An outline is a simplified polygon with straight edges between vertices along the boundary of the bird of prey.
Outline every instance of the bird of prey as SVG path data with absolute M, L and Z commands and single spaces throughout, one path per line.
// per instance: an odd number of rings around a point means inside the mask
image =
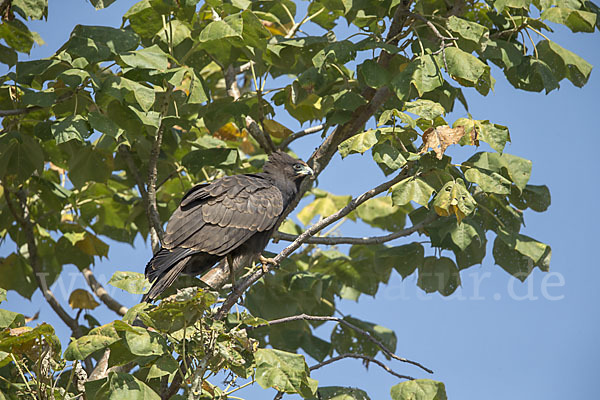
M 145 274 L 149 281 L 154 283 L 148 293 L 144 295 L 142 301 L 152 301 L 173 283 L 180 274 L 193 275 L 202 274 L 219 262 L 227 262 L 231 272 L 250 264 L 259 258 L 272 235 L 278 220 L 297 194 L 303 178 L 314 173 L 303 161 L 296 159 L 280 151 L 271 154 L 264 166 L 263 173 L 228 176 L 209 183 L 197 185 L 187 192 L 181 202 L 168 221 L 162 247 L 146 265 Z

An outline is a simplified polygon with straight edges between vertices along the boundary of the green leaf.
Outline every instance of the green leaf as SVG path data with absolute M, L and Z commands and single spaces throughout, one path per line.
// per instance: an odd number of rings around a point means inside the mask
M 476 121 L 475 126 L 476 124 L 478 135 L 479 140 L 483 141 L 487 143 L 495 150 L 499 152 L 502 152 L 506 144 L 510 139 L 509 131 L 507 127 L 502 125 L 489 123 L 489 121 Z
M 224 148 L 210 148 L 208 149 L 194 150 L 185 155 L 182 160 L 182 164 L 192 173 L 197 174 L 201 172 L 203 167 L 227 168 L 231 168 L 237 165 L 240 161 L 239 154 L 236 149 Z
M 530 208 L 535 211 L 540 212 L 546 211 L 551 203 L 551 196 L 548 187 L 544 185 L 526 185 L 521 194 L 521 198 L 517 198 L 513 193 L 510 198 L 511 202 L 517 206 L 518 208 L 523 210 L 527 208 Z
M 287 393 L 299 393 L 303 397 L 308 398 L 313 397 L 317 389 L 317 381 L 310 378 L 310 373 L 305 361 L 304 356 L 275 349 L 258 349 L 255 355 L 256 368 L 255 377 L 260 386 L 266 389 L 272 387 L 279 391 Z
M 453 243 L 461 250 L 464 251 L 473 241 L 476 237 L 479 241 L 480 239 L 479 232 L 477 228 L 472 222 L 467 219 L 460 223 L 456 222 L 453 228 L 449 232 Z
M 391 394 L 392 400 L 447 400 L 444 383 L 426 379 L 418 379 L 409 381 L 402 382 L 396 385 L 391 388 Z
M 370 400 L 370 399 L 366 392 L 360 389 L 356 388 L 349 387 L 331 386 L 326 387 L 319 387 L 317 391 L 318 396 L 310 400 Z
M 0 309 L 0 329 L 4 329 L 10 327 L 15 322 L 17 326 L 21 326 L 25 325 L 25 321 L 23 315 L 18 313 L 6 310 Z M 3 292 L 6 294 L 6 291 Z
M 168 66 L 168 55 L 160 49 L 162 48 L 155 44 L 151 46 L 120 55 L 120 56 L 124 63 L 133 68 L 150 69 L 162 71 L 166 70 Z
M 23 258 L 14 253 L 3 259 L 0 258 L 0 287 L 6 290 L 14 290 L 26 299 L 31 299 L 31 297 L 38 287 L 33 274 L 33 270 L 31 266 L 25 262 Z
M 533 0 L 495 0 L 494 3 L 494 7 L 500 12 L 504 11 L 504 9 L 508 7 L 513 8 L 520 8 L 528 10 L 532 1 Z
M 550 246 L 546 245 L 524 235 L 516 234 L 499 233 L 494 242 L 493 253 L 496 264 L 521 281 L 525 281 L 536 265 L 543 271 L 548 271 L 551 254 Z
M 490 172 L 474 168 L 468 168 L 464 174 L 466 179 L 471 182 L 476 183 L 484 192 L 502 194 L 502 195 L 511 193 L 511 182 L 496 172 Z
M 344 158 L 350 154 L 358 153 L 362 154 L 368 150 L 376 144 L 378 140 L 379 134 L 379 130 L 368 130 L 353 136 L 341 143 L 338 147 L 341 156 Z
M 0 139 L 0 176 L 11 175 L 17 175 L 20 179 L 25 180 L 29 178 L 34 171 L 42 172 L 44 165 L 44 154 L 42 148 L 36 139 L 24 134 L 18 134 L 12 131 Z
M 90 0 L 90 2 L 95 8 L 97 10 L 105 8 L 109 6 L 117 0 Z
M 511 179 L 520 190 L 524 189 L 531 176 L 532 162 L 529 160 L 506 153 L 502 155 L 502 158 L 505 163 L 509 175 Z
M 424 206 L 427 206 L 432 193 L 434 192 L 434 188 L 429 185 L 422 178 L 417 178 L 409 177 L 400 182 L 392 187 L 392 200 L 394 205 L 405 205 L 412 201 Z
M 0 289 L 0 303 L 6 300 L 7 296 L 7 291 L 5 289 L 1 288 Z
M 153 8 L 149 0 L 143 0 L 136 3 L 124 14 L 123 19 L 124 20 L 128 19 L 131 27 L 137 34 L 144 38 L 152 37 L 163 28 L 162 17 L 160 13 Z
M 71 140 L 76 140 L 81 142 L 89 136 L 89 128 L 85 119 L 80 115 L 76 115 L 74 116 L 69 116 L 55 124 L 51 124 L 51 132 L 55 139 L 57 144 L 65 143 Z
M 117 139 L 119 135 L 124 131 L 119 128 L 117 124 L 109 118 L 97 111 L 94 111 L 88 114 L 88 121 L 92 128 L 113 138 Z
M 417 285 L 427 293 L 438 292 L 444 296 L 450 296 L 459 287 L 461 282 L 458 268 L 450 258 L 446 257 L 436 258 L 438 257 L 426 257 L 423 266 L 418 269 L 418 276 Z
M 403 279 L 409 276 L 418 268 L 422 267 L 424 260 L 424 247 L 419 243 L 411 243 L 409 244 L 393 247 L 386 249 L 385 253 L 394 259 L 393 267 L 402 277 Z
M 406 165 L 407 161 L 398 148 L 388 141 L 376 144 L 372 149 L 372 156 L 374 160 L 382 170 L 386 176 Z
M 136 49 L 139 43 L 139 37 L 132 31 L 123 29 L 119 29 L 103 26 L 93 26 L 77 25 L 72 32 L 69 40 L 63 47 L 74 59 L 78 57 L 83 57 L 90 63 L 94 63 L 113 59 L 118 55 Z
M 338 324 L 331 334 L 331 342 L 334 348 L 339 354 L 352 353 L 360 354 L 372 357 L 376 356 L 381 350 L 378 346 L 371 341 L 363 334 L 342 324 Z M 382 343 L 389 351 L 394 352 L 397 345 L 397 338 L 395 334 L 392 330 L 376 324 L 360 320 L 352 317 L 347 316 L 343 318 L 349 323 L 367 332 Z
M 13 49 L 0 44 L 0 60 L 3 64 L 7 64 L 10 67 L 14 66 L 18 61 L 18 57 L 17 52 L 13 50 Z
M 313 189 L 313 193 L 315 194 L 315 200 L 306 206 L 297 214 L 297 218 L 306 226 L 315 216 L 319 215 L 323 218 L 333 214 L 346 206 L 351 199 L 351 196 L 337 196 L 327 192 Z
M 387 69 L 380 66 L 375 60 L 367 59 L 358 68 L 358 75 L 363 82 L 368 86 L 375 88 L 379 88 L 385 86 L 389 82 L 390 78 L 390 74 Z
M 163 337 L 158 333 L 149 331 L 145 328 L 139 327 L 132 327 L 129 329 L 125 330 L 125 342 L 129 351 L 133 354 L 139 356 L 159 356 L 168 353 L 168 347 Z
M 536 46 L 540 59 L 544 61 L 552 70 L 557 82 L 566 77 L 577 87 L 583 87 L 587 82 L 592 70 L 592 65 L 574 53 L 562 47 L 554 42 L 546 40 L 541 40 Z
M 4 39 L 4 40 L 9 47 L 19 52 L 25 53 L 29 53 L 35 41 L 34 36 L 23 22 L 17 19 L 5 20 L 0 25 L 0 38 Z
M 112 162 L 112 158 L 108 158 L 106 154 L 90 146 L 86 146 L 74 152 L 69 162 L 69 169 L 68 176 L 72 183 L 77 187 L 81 187 L 87 182 L 106 182 L 111 175 L 113 167 Z
M 445 49 L 448 72 L 457 82 L 464 86 L 471 87 L 475 87 L 481 94 L 486 95 L 492 86 L 490 72 L 490 67 L 474 56 L 456 47 L 449 47 Z
M 134 104 L 138 104 L 143 111 L 149 111 L 153 106 L 155 99 L 155 93 L 153 89 L 134 81 L 118 76 L 111 76 L 102 82 L 101 92 L 110 96 L 120 101 L 122 104 L 127 105 L 126 103 Z
M 396 231 L 402 229 L 405 223 L 406 215 L 407 210 L 397 206 L 393 206 L 391 197 L 381 197 L 373 198 L 360 205 L 356 211 L 358 217 L 371 226 L 392 231 Z
M 149 289 L 151 285 L 146 278 L 144 274 L 136 272 L 126 271 L 116 271 L 113 275 L 108 282 L 108 284 L 133 294 L 142 294 L 146 293 Z
M 113 372 L 109 372 L 108 377 L 100 380 L 91 381 L 85 382 L 85 392 L 87 400 L 160 400 L 160 396 L 144 383 L 129 373 Z
M 47 6 L 48 8 L 47 0 L 13 0 L 12 3 L 13 11 L 15 11 L 22 15 L 24 19 L 40 20 L 45 17 L 47 17 Z
M 199 39 L 200 42 L 205 42 L 215 40 L 222 40 L 226 38 L 242 38 L 243 26 L 242 14 L 237 14 L 235 15 L 231 15 L 222 20 L 214 21 L 210 23 L 200 32 Z
M 171 354 L 165 354 L 152 363 L 146 379 L 151 379 L 161 377 L 165 375 L 173 375 L 179 369 L 179 365 L 176 361 Z
M 426 119 L 433 120 L 436 118 L 445 114 L 445 109 L 440 104 L 430 100 L 419 99 L 411 102 L 405 103 L 404 108 L 405 111 L 415 114 Z
M 451 15 L 447 20 L 446 24 L 449 30 L 457 33 L 463 38 L 472 42 L 479 44 L 482 40 L 489 30 L 484 26 L 477 23 Z
M 56 100 L 56 95 L 54 91 L 41 91 L 37 92 L 31 91 L 26 91 L 21 100 L 23 104 L 28 106 L 33 105 L 43 107 L 48 107 L 54 104 L 55 98 Z
M 594 32 L 597 17 L 596 13 L 562 7 L 554 7 L 546 9 L 541 15 L 541 18 L 553 22 L 565 25 L 573 32 Z
M 64 358 L 71 361 L 76 360 L 84 360 L 93 353 L 97 351 L 105 348 L 121 339 L 116 334 L 113 336 L 109 336 L 101 334 L 88 334 L 70 342 L 64 354 Z

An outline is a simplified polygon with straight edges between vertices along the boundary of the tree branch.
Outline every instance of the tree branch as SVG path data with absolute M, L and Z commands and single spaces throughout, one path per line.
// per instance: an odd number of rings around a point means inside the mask
M 5 185 L 5 196 L 8 207 L 17 222 L 21 227 L 25 234 L 29 256 L 29 261 L 33 270 L 36 281 L 44 297 L 51 307 L 66 325 L 73 331 L 73 335 L 77 338 L 82 335 L 80 327 L 76 319 L 72 318 L 65 310 L 58 301 L 48 286 L 45 277 L 47 273 L 42 272 L 42 268 L 38 256 L 34 232 L 34 226 L 30 218 L 30 213 L 28 208 L 26 194 L 22 191 L 18 191 L 16 195 L 19 201 L 18 212 L 11 197 L 11 193 Z
M 286 148 L 289 144 L 295 140 L 308 135 L 314 133 L 318 132 L 324 129 L 325 125 L 321 124 L 316 126 L 307 128 L 303 130 L 293 133 L 283 140 L 279 146 L 279 149 L 282 150 Z
M 410 227 L 387 235 L 380 236 L 357 238 L 359 237 L 311 237 L 306 239 L 304 243 L 311 244 L 335 245 L 346 244 L 359 244 L 364 245 L 379 244 L 394 240 L 403 237 L 411 235 L 413 233 L 418 231 L 438 217 L 437 215 L 430 215 L 423 221 Z M 273 240 L 281 240 L 294 242 L 299 236 L 276 231 L 273 236 Z
M 168 111 L 170 97 L 173 90 L 173 86 L 168 84 L 160 114 L 159 121 L 159 126 L 156 131 L 155 140 L 152 147 L 148 164 L 147 181 L 146 191 L 147 193 L 147 199 L 146 210 L 149 221 L 152 247 L 155 254 L 158 251 L 162 243 L 164 233 L 158 212 L 156 196 L 157 168 L 157 164 L 160 153 L 160 149 L 165 128 L 163 123 L 164 118 Z
M 337 361 L 347 358 L 352 358 L 361 359 L 367 362 L 371 362 L 378 365 L 389 373 L 401 379 L 414 380 L 415 378 L 405 375 L 400 374 L 394 371 L 382 362 L 374 358 L 366 356 L 361 354 L 350 353 L 347 353 L 334 357 L 312 366 L 308 370 L 313 371 Z
M 384 355 L 402 362 L 411 364 L 416 366 L 431 374 L 434 372 L 432 370 L 415 361 L 414 361 L 398 356 L 387 348 L 382 342 L 367 331 L 362 329 L 342 318 L 330 316 L 313 316 L 305 314 L 300 314 L 269 321 L 265 324 L 255 326 L 251 326 L 246 328 L 247 331 L 278 324 L 301 320 L 310 321 L 334 321 L 351 329 L 364 336 L 378 347 L 379 347 Z
M 407 177 L 408 168 L 405 166 L 401 172 L 394 178 L 366 192 L 350 201 L 346 206 L 337 212 L 321 220 L 313 225 L 300 235 L 289 245 L 284 249 L 273 259 L 273 263 L 264 266 L 248 276 L 235 287 L 225 301 L 215 316 L 216 319 L 222 319 L 245 291 L 266 273 L 291 254 L 303 244 L 305 240 L 314 235 L 327 226 L 342 218 L 348 214 L 361 204 L 380 193 L 384 192 L 394 185 Z
M 97 297 L 101 299 L 107 307 L 121 316 L 124 316 L 128 309 L 128 308 L 122 305 L 113 298 L 108 293 L 100 283 L 96 279 L 93 273 L 90 269 L 86 267 L 82 271 L 85 279 L 88 284 Z

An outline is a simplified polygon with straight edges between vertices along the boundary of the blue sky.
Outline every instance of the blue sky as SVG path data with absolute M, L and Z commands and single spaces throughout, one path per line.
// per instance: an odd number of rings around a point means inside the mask
M 600 302 L 600 265 L 592 253 L 599 231 L 595 199 L 599 198 L 597 153 L 600 146 L 596 118 L 600 113 L 600 77 L 595 69 L 588 84 L 580 90 L 564 80 L 560 89 L 548 95 L 518 91 L 506 82 L 501 72 L 496 69 L 491 72 L 497 80 L 495 91 L 484 98 L 472 90 L 465 90 L 474 119 L 486 119 L 510 127 L 512 141 L 505 151 L 534 161 L 531 183 L 548 185 L 552 195 L 552 206 L 544 213 L 526 212 L 524 233 L 552 246 L 551 274 L 545 274 L 536 269 L 524 284 L 516 282 L 487 256 L 482 265 L 463 271 L 461 289 L 453 296 L 426 295 L 417 288 L 415 275 L 403 280 L 396 274 L 374 299 L 364 295 L 358 303 L 346 301 L 340 303 L 341 312 L 394 329 L 398 337 L 397 354 L 423 363 L 436 372 L 432 377 L 413 367 L 395 362 L 391 364 L 397 372 L 421 378 L 429 377 L 445 382 L 449 398 L 464 400 L 593 398 L 597 390 L 590 384 L 597 375 L 597 361 L 600 356 L 600 317 L 595 309 Z M 95 11 L 91 5 L 81 0 L 50 0 L 48 21 L 31 24 L 32 29 L 39 32 L 47 44 L 33 49 L 32 58 L 46 57 L 64 43 L 75 24 L 120 26 L 120 17 L 134 2 L 120 0 L 105 10 Z M 358 195 L 384 180 L 383 175 L 368 155 L 351 155 L 343 162 L 338 155 L 319 179 L 319 187 L 334 193 Z M 389 399 L 389 388 L 398 381 L 373 364 L 367 371 L 358 360 L 347 360 L 320 369 L 312 376 L 327 385 L 357 386 L 368 391 L 372 399 Z M 112 245 L 108 260 L 97 263 L 94 271 L 103 283 L 117 270 L 141 271 L 151 254 L 150 246 L 137 239 L 134 248 L 124 245 Z M 551 38 L 596 66 L 600 66 L 600 45 L 597 34 L 573 34 L 565 29 L 558 29 Z M 31 315 L 40 310 L 44 320 L 55 325 L 60 336 L 65 339 L 70 333 L 37 292 L 30 302 L 10 292 L 5 308 Z M 64 286 L 53 288 L 59 299 L 66 299 L 73 288 L 86 286 L 81 275 L 74 267 L 65 267 Z M 310 136 L 296 142 L 293 148 L 302 158 L 308 158 L 319 138 Z M 348 222 L 341 229 L 342 234 L 363 236 L 375 233 L 363 225 Z M 273 398 L 258 388 L 249 388 L 235 394 L 248 398 Z M 465 159 L 476 150 L 470 147 L 449 150 L 457 162 Z M 116 289 L 114 295 L 130 307 L 140 300 Z M 96 314 L 104 322 L 114 319 L 115 315 L 102 306 Z M 460 108 L 446 118 L 451 122 L 467 114 Z M 13 243 L 3 243 L 0 256 L 13 252 Z M 292 129 L 299 128 L 290 121 L 277 119 Z

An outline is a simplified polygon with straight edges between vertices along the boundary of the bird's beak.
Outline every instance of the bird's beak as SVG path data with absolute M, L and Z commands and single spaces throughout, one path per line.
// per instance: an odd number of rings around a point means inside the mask
M 297 171 L 297 175 L 306 176 L 312 176 L 314 175 L 314 171 L 308 166 L 307 165 L 303 165 L 303 168 Z

